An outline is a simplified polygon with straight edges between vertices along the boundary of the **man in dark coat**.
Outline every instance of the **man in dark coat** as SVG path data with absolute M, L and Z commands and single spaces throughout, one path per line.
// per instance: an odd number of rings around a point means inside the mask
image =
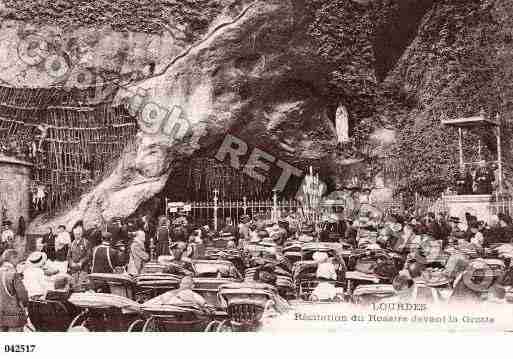
M 91 273 L 114 273 L 116 267 L 122 266 L 126 264 L 126 259 L 124 253 L 111 247 L 111 242 L 112 236 L 109 232 L 105 232 L 101 234 L 103 239 L 101 244 L 93 248 L 91 254 Z
M 448 239 L 451 233 L 452 229 L 448 219 L 447 213 L 443 212 L 439 212 L 439 217 L 437 223 L 439 227 L 440 231 L 441 240 L 443 241 L 443 245 L 446 246 L 448 242 Z
M 169 244 L 170 246 L 170 237 L 169 220 L 164 216 L 159 217 L 159 225 L 156 232 L 157 243 L 156 248 L 156 253 L 157 257 L 163 255 L 170 255 Z
M 107 223 L 107 230 L 112 236 L 111 246 L 114 248 L 117 248 L 121 241 L 120 235 L 121 225 L 121 218 L 119 217 L 114 217 L 112 220 Z
M 147 215 L 145 215 L 141 217 L 142 224 L 142 228 L 145 233 L 145 251 L 150 254 L 151 248 L 151 243 L 152 241 L 155 237 L 156 231 L 156 227 L 151 217 Z
M 55 259 L 55 236 L 51 227 L 48 227 L 47 232 L 43 237 L 42 243 L 44 244 L 42 251 L 46 254 L 48 259 L 52 261 L 56 260 Z
M 83 233 L 83 228 L 80 224 L 75 226 L 72 232 L 73 236 L 73 240 L 69 247 L 67 258 L 68 262 L 68 270 L 72 277 L 73 286 L 79 288 L 87 282 L 88 261 L 90 258 L 90 251 L 92 247 L 91 245 Z
M 424 222 L 425 226 L 425 234 L 427 234 L 434 238 L 434 239 L 438 240 L 442 239 L 442 232 L 438 223 L 436 220 L 435 214 L 433 212 L 429 212 L 426 217 Z

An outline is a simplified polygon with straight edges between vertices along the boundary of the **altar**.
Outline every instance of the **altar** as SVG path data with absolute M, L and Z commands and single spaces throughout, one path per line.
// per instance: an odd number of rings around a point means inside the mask
M 453 119 L 442 119 L 442 124 L 449 127 L 453 127 L 458 130 L 459 142 L 459 174 L 456 179 L 456 183 L 457 195 L 444 195 L 443 200 L 449 216 L 454 217 L 458 217 L 463 223 L 465 220 L 465 214 L 468 213 L 478 219 L 489 223 L 493 213 L 492 209 L 496 198 L 503 193 L 502 180 L 501 127 L 501 122 L 498 114 L 495 119 L 487 118 L 482 110 L 480 115 L 472 117 Z M 471 129 L 475 131 L 487 131 L 492 130 L 496 138 L 496 146 L 497 156 L 496 160 L 490 161 L 485 161 L 481 155 L 481 140 L 478 141 L 478 157 L 476 162 L 465 162 L 463 151 L 462 137 L 463 129 Z M 490 175 L 489 166 L 493 166 L 496 168 L 497 176 Z
M 493 195 L 444 195 L 443 200 L 449 216 L 454 217 L 458 217 L 463 223 L 465 220 L 465 213 L 468 213 L 485 222 L 490 223 Z

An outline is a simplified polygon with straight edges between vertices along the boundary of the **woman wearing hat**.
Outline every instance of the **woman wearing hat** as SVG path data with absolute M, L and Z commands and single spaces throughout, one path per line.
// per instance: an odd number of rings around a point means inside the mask
M 312 259 L 318 263 L 317 267 L 316 276 L 320 281 L 320 282 L 317 286 L 312 293 L 312 297 L 318 300 L 330 300 L 334 299 L 337 295 L 336 289 L 334 285 L 327 281 L 333 281 L 337 280 L 337 276 L 336 269 L 334 265 L 329 258 L 328 254 L 324 252 L 317 252 L 313 255 Z
M 12 249 L 7 249 L 2 255 L 0 259 L 2 266 L 0 269 L 0 332 L 21 332 L 27 320 L 25 308 L 28 302 L 28 294 L 19 274 L 16 270 L 16 266 L 19 261 L 18 256 L 18 252 Z
M 50 286 L 50 283 L 45 273 L 44 269 L 47 259 L 47 257 L 45 253 L 37 251 L 30 253 L 25 263 L 23 274 L 23 282 L 30 298 L 40 298 L 45 296 L 47 290 Z

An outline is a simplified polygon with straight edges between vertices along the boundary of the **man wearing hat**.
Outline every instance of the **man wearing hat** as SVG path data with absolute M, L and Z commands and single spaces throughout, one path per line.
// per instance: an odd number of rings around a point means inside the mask
M 92 249 L 91 260 L 91 273 L 114 273 L 116 267 L 119 267 L 125 265 L 125 260 L 124 256 L 122 252 L 111 247 L 111 243 L 112 237 L 111 233 L 107 232 L 102 232 L 102 243 L 98 245 Z
M 170 239 L 169 219 L 165 216 L 160 216 L 158 220 L 158 227 L 156 231 L 156 256 L 158 257 L 162 255 L 169 255 L 170 253 L 169 249 Z
M 449 224 L 451 228 L 451 233 L 455 232 L 456 231 L 461 231 L 460 227 L 459 229 L 459 224 L 461 223 L 459 217 L 452 216 L 450 217 L 449 218 Z
M 69 271 L 72 276 L 73 285 L 78 287 L 87 282 L 87 275 L 88 261 L 90 258 L 90 254 L 91 246 L 83 233 L 83 224 L 80 220 L 74 226 L 72 230 L 73 240 L 69 247 L 67 258 Z
M 124 242 L 122 237 L 121 239 L 121 229 L 122 225 L 121 221 L 121 217 L 113 217 L 112 220 L 107 223 L 107 231 L 112 234 L 112 238 L 111 245 L 113 248 L 117 248 L 119 246 L 124 246 Z
M 461 220 L 457 217 L 451 216 L 449 219 L 449 223 L 451 227 L 451 230 L 449 238 L 449 242 L 459 241 L 457 240 L 459 239 L 463 239 L 467 238 L 467 236 L 466 232 L 461 229 L 460 226 Z

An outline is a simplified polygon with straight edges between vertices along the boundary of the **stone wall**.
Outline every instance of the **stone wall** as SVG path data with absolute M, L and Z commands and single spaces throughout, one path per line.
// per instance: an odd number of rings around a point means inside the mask
M 23 216 L 28 225 L 30 209 L 30 196 L 31 174 L 32 167 L 31 164 L 11 157 L 0 155 L 0 211 L 4 205 L 7 210 L 6 213 L 7 218 L 12 221 L 15 229 L 17 229 L 19 217 Z

